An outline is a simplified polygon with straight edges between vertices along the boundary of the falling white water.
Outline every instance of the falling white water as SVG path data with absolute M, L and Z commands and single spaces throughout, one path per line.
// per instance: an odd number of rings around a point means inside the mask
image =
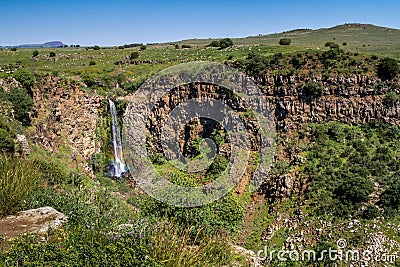
M 113 147 L 114 161 L 112 166 L 111 175 L 111 176 L 116 177 L 121 177 L 122 175 L 126 170 L 126 166 L 124 162 L 123 155 L 122 142 L 122 138 L 117 116 L 116 108 L 114 102 L 110 99 L 109 98 L 109 102 L 112 124 L 112 133 Z

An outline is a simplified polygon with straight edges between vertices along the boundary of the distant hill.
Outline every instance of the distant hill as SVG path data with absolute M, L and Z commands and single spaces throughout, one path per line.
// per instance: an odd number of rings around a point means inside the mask
M 308 29 L 296 29 L 279 33 L 245 37 L 243 38 L 232 38 L 235 45 L 278 45 L 280 38 L 290 38 L 292 41 L 290 46 L 309 48 L 314 49 L 323 48 L 326 42 L 335 42 L 347 50 L 357 52 L 374 53 L 384 55 L 389 55 L 400 59 L 400 30 L 386 27 L 377 26 L 370 24 L 349 23 L 349 24 L 338 25 L 330 28 L 323 28 L 314 30 Z M 185 44 L 193 46 L 209 44 L 213 39 L 190 39 L 177 42 L 179 45 Z
M 11 46 L 3 46 L 3 48 L 9 48 L 13 47 L 22 48 L 53 48 L 62 47 L 66 45 L 63 42 L 59 41 L 51 41 L 49 42 L 48 42 L 40 44 L 26 44 Z

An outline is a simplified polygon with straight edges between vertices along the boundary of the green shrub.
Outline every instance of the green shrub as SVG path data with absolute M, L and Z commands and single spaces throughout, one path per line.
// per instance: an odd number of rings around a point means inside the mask
M 289 38 L 283 38 L 279 40 L 279 44 L 282 45 L 290 45 L 291 43 L 291 39 Z
M 217 154 L 214 159 L 212 163 L 207 171 L 207 176 L 214 178 L 218 177 L 227 167 L 229 162 L 228 161 L 225 157 L 222 156 Z
M 382 185 L 391 184 L 399 175 L 392 175 L 400 172 L 400 164 L 398 164 L 398 152 L 394 148 L 399 147 L 400 143 L 396 137 L 399 130 L 395 127 L 390 127 L 376 123 L 362 126 L 350 126 L 339 123 L 311 125 L 308 135 L 312 144 L 308 150 L 304 171 L 304 175 L 310 180 L 306 197 L 314 202 L 316 214 L 334 214 L 340 217 L 346 217 L 350 215 L 354 217 L 370 216 L 361 211 L 362 204 L 368 202 L 369 196 L 373 191 L 373 185 L 371 178 Z M 396 187 L 392 185 L 386 188 L 394 188 L 381 195 L 381 205 L 385 210 L 394 211 L 396 205 L 392 205 L 392 193 L 396 192 Z
M 183 44 L 182 47 L 183 49 L 187 48 L 186 49 L 192 48 L 190 47 L 192 46 L 188 45 Z
M 36 236 L 26 235 L 15 240 L 10 248 L 4 253 L 0 252 L 0 261 L 6 262 L 11 266 L 70 266 L 74 267 L 83 266 L 131 266 L 135 267 L 144 266 L 156 266 L 153 260 L 149 259 L 147 247 L 150 247 L 149 242 L 133 234 L 107 236 L 102 232 L 78 228 L 66 235 L 61 232 L 52 236 L 56 241 L 50 240 L 46 242 L 40 242 Z
M 229 239 L 225 235 L 209 237 L 204 237 L 200 228 L 197 237 L 193 239 L 189 229 L 182 228 L 170 221 L 160 221 L 156 223 L 151 223 L 145 220 L 129 221 L 131 227 L 107 233 L 97 230 L 91 230 L 84 227 L 68 227 L 69 231 L 59 230 L 50 234 L 50 238 L 45 242 L 40 242 L 36 236 L 30 235 L 24 235 L 14 240 L 6 252 L 0 251 L 0 262 L 7 262 L 11 266 L 120 266 L 130 266 L 134 267 L 145 266 L 214 266 L 229 265 L 233 260 Z
M 320 82 L 309 81 L 302 89 L 303 96 L 307 97 L 316 98 L 320 97 L 323 95 L 324 87 L 322 83 Z
M 388 92 L 385 96 L 385 100 L 384 100 L 386 105 L 389 106 L 393 106 L 400 100 L 400 96 L 395 92 L 393 91 Z
M 142 216 L 155 218 L 159 220 L 164 218 L 175 221 L 180 227 L 191 229 L 192 236 L 196 235 L 198 229 L 204 229 L 203 234 L 207 235 L 211 235 L 220 231 L 237 232 L 241 225 L 243 218 L 243 214 L 244 210 L 242 205 L 237 198 L 231 193 L 229 193 L 221 199 L 204 206 L 189 208 L 172 206 L 159 201 L 152 198 L 143 196 L 139 198 L 130 200 L 141 210 Z
M 89 87 L 91 87 L 95 85 L 96 83 L 95 78 L 91 75 L 87 73 L 83 73 L 82 75 L 81 73 L 81 78 L 84 83 Z
M 89 66 L 91 66 L 96 65 L 96 61 L 93 60 L 89 62 Z
M 338 55 L 339 57 L 340 51 L 339 49 L 329 49 L 328 51 L 324 51 L 321 56 L 321 60 L 325 63 L 328 60 L 333 60 L 337 59 Z
M 31 121 L 30 118 L 29 113 L 32 108 L 34 103 L 31 96 L 27 93 L 25 89 L 12 88 L 8 94 L 8 100 L 12 103 L 14 112 L 14 117 L 19 121 L 25 126 L 29 126 Z
M 147 46 L 146 45 L 142 45 L 138 48 L 142 51 L 143 51 L 147 49 Z
M 219 47 L 220 45 L 220 41 L 218 40 L 213 40 L 209 45 L 209 46 L 214 47 Z
M 355 175 L 352 175 L 347 177 L 342 181 L 334 191 L 334 195 L 344 203 L 347 204 L 349 203 L 355 205 L 360 204 L 368 200 L 369 200 L 369 195 L 373 190 L 373 185 L 370 179 Z
M 35 79 L 34 74 L 24 69 L 21 69 L 13 73 L 13 77 L 19 82 L 20 82 L 25 89 L 32 95 L 32 94 L 30 91 L 30 90 L 35 84 Z
M 32 54 L 32 57 L 37 57 L 39 55 L 39 51 L 38 50 L 34 50 Z
M 303 64 L 304 66 L 304 62 L 301 55 L 294 55 L 290 61 L 290 62 L 293 66 L 293 67 L 297 69 L 301 67 Z
M 380 212 L 378 208 L 375 205 L 369 204 L 365 210 L 364 210 L 362 214 L 362 218 L 369 220 L 373 219 L 380 216 Z
M 138 58 L 140 54 L 138 53 L 140 52 L 135 51 L 133 52 L 131 52 L 130 56 L 130 60 L 132 60 Z
M 390 80 L 396 77 L 400 71 L 398 62 L 397 60 L 392 58 L 387 57 L 383 59 L 378 66 L 377 71 L 378 77 L 383 80 Z
M 247 56 L 245 65 L 246 71 L 246 73 L 254 77 L 258 77 L 264 74 L 266 71 L 269 65 L 269 63 L 267 59 L 261 55 L 256 53 L 251 53 Z
M 0 128 L 0 153 L 6 153 L 10 154 L 14 152 L 14 143 L 13 138 L 7 131 L 7 130 Z
M 213 40 L 209 45 L 209 46 L 214 47 L 220 47 L 221 49 L 225 49 L 225 48 L 233 46 L 233 42 L 232 39 L 228 38 L 223 38 L 225 39 L 217 40 Z
M 93 45 L 93 50 L 100 50 L 101 49 L 100 46 L 96 45 L 94 47 Z
M 53 51 L 51 51 L 49 55 L 49 57 L 55 57 L 56 55 L 57 54 Z
M 335 42 L 326 42 L 324 46 L 326 47 L 330 47 L 331 44 Z
M 380 200 L 381 204 L 383 207 L 387 216 L 391 216 L 397 214 L 398 214 L 398 210 L 400 206 L 400 179 L 398 174 L 397 176 L 393 178 L 391 182 L 382 194 L 381 193 Z
M 57 185 L 65 184 L 70 182 L 70 177 L 69 173 L 66 172 L 66 170 L 56 163 L 51 161 L 48 159 L 44 159 L 34 158 L 33 160 L 33 164 L 39 169 L 41 177 L 45 181 L 50 185 L 52 185 L 59 184 Z
M 232 39 L 229 38 L 225 38 L 219 41 L 219 45 L 221 49 L 225 49 L 225 48 L 233 46 L 233 42 Z
M 31 191 L 37 186 L 40 181 L 39 171 L 36 165 L 30 160 L 26 160 L 22 158 L 12 157 L 4 155 L 0 157 L 0 183 L 1 187 L 0 196 L 0 217 L 16 211 L 21 207 L 22 201 L 26 199 Z

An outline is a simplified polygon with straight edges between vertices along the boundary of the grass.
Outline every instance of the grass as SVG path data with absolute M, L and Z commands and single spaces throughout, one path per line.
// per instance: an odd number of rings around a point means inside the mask
M 233 259 L 232 250 L 228 236 L 222 233 L 211 238 L 201 233 L 205 229 L 199 228 L 195 237 L 193 240 L 190 229 L 179 227 L 173 223 L 163 222 L 158 228 L 153 231 L 152 238 L 153 247 L 150 253 L 151 257 L 164 266 L 219 266 L 231 264 Z
M 82 75 L 91 75 L 98 79 L 106 79 L 114 81 L 121 78 L 125 84 L 143 81 L 164 68 L 184 62 L 199 61 L 211 61 L 223 63 L 228 60 L 244 60 L 251 51 L 267 57 L 277 53 L 288 53 L 326 50 L 325 42 L 335 42 L 346 52 L 364 54 L 376 54 L 380 56 L 389 56 L 400 59 L 400 30 L 386 28 L 369 25 L 350 25 L 309 31 L 298 31 L 234 39 L 234 46 L 222 50 L 205 46 L 212 42 L 208 39 L 183 40 L 177 43 L 193 45 L 191 49 L 175 49 L 171 44 L 148 45 L 148 49 L 141 51 L 137 48 L 118 49 L 114 48 L 105 48 L 97 50 L 78 48 L 37 49 L 40 55 L 32 59 L 33 49 L 19 49 L 15 52 L 5 48 L 0 51 L 0 78 L 8 76 L 7 71 L 22 67 L 32 72 L 43 75 L 49 74 L 80 81 Z M 130 64 L 128 59 L 132 51 L 138 51 L 140 56 L 136 60 L 150 62 L 139 64 Z M 291 46 L 278 46 L 279 39 L 284 37 L 292 39 Z M 50 52 L 55 52 L 56 57 L 49 57 Z M 90 61 L 95 61 L 96 65 L 90 66 Z M 98 92 L 104 89 L 98 88 Z
M 368 53 L 375 53 L 384 56 L 391 56 L 400 59 L 400 30 L 371 25 L 359 24 L 350 24 L 346 25 L 341 25 L 330 28 L 314 30 L 306 30 L 294 31 L 241 38 L 233 39 L 234 44 L 247 46 L 256 45 L 277 46 L 280 38 L 289 38 L 293 41 L 290 46 L 302 47 L 308 49 L 322 49 L 325 43 L 331 41 L 335 42 L 342 46 L 343 42 L 347 44 L 344 48 L 349 51 L 353 52 Z M 200 46 L 209 44 L 212 40 L 210 39 L 191 39 L 178 42 L 180 44 L 186 44 L 194 46 Z
M 30 192 L 41 182 L 40 179 L 38 166 L 31 160 L 26 160 L 22 158 L 12 157 L 3 154 L 0 158 L 0 183 L 1 187 L 0 196 L 0 217 L 7 215 L 18 210 L 21 206 L 21 202 L 26 199 Z

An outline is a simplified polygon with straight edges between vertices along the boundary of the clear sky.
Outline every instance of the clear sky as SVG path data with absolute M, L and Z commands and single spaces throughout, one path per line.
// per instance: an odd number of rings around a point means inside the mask
M 352 22 L 367 23 L 394 28 L 400 28 L 400 0 L 381 0 L 347 1 L 343 0 L 317 1 L 284 0 L 280 1 L 259 1 L 255 0 L 239 1 L 235 0 L 227 1 L 212 1 L 208 0 L 190 1 L 173 0 L 169 1 L 127 1 L 95 0 L 83 1 L 71 0 L 67 1 L 49 0 L 23 0 L 19 1 L 9 0 L 0 0 L 0 45 L 12 45 L 60 40 L 67 44 L 94 45 L 121 45 L 131 43 L 144 43 L 173 41 L 192 38 L 235 37 L 272 33 L 299 28 L 310 28 L 314 29 Z

